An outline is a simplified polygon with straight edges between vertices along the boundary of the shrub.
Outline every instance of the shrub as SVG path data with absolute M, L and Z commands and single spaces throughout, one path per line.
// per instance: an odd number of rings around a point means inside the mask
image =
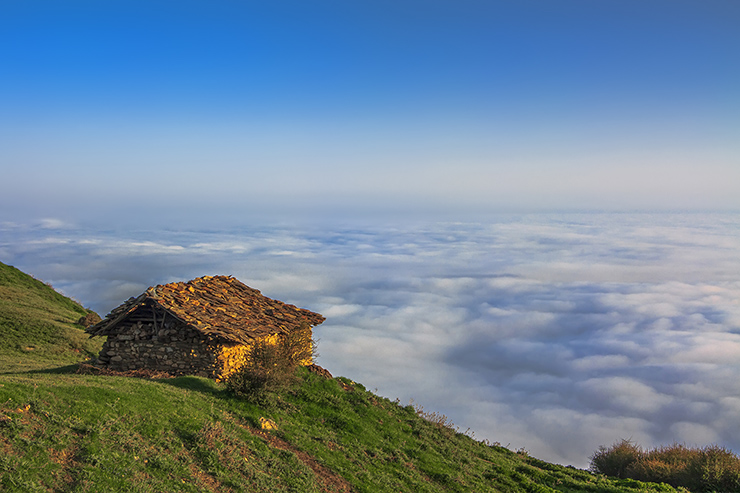
M 316 353 L 316 343 L 312 338 L 310 326 L 302 324 L 300 327 L 281 336 L 275 344 L 264 340 L 256 341 L 249 350 L 245 364 L 235 371 L 227 376 L 225 381 L 227 389 L 239 396 L 256 403 L 266 404 L 268 396 L 288 389 L 297 381 L 296 370 L 299 365 L 307 364 L 311 362 Z
M 645 451 L 625 439 L 609 448 L 601 447 L 591 458 L 591 469 L 595 472 L 617 477 L 633 479 L 646 482 L 666 483 L 676 487 L 684 487 L 693 492 L 740 491 L 740 459 L 729 450 L 714 444 L 702 449 L 690 448 L 680 444 L 675 444 Z
M 313 340 L 311 327 L 307 323 L 303 322 L 296 328 L 281 336 L 278 346 L 284 357 L 294 365 L 307 365 L 313 362 L 317 355 L 316 348 L 317 343 Z
M 441 432 L 448 437 L 455 433 L 457 433 L 458 429 L 450 419 L 445 415 L 436 411 L 428 412 L 424 410 L 422 406 L 418 405 L 413 405 L 416 414 L 420 417 L 438 427 Z
M 251 347 L 247 363 L 226 378 L 226 387 L 237 395 L 255 403 L 263 403 L 267 394 L 283 391 L 294 382 L 296 365 L 286 358 L 278 345 L 262 341 L 257 341 Z
M 674 445 L 661 447 L 644 453 L 643 457 L 637 462 L 628 468 L 627 477 L 643 481 L 658 482 L 664 482 L 676 486 L 685 486 L 691 483 L 691 468 L 698 460 L 701 450 L 692 449 L 680 444 L 672 444 Z
M 692 468 L 691 476 L 698 484 L 699 480 L 704 491 L 740 491 L 740 459 L 729 450 L 717 445 L 711 445 L 701 450 L 700 456 Z
M 634 444 L 629 440 L 624 439 L 608 448 L 601 446 L 598 451 L 591 456 L 591 470 L 596 473 L 623 478 L 630 477 L 626 475 L 628 468 L 642 458 L 643 453 L 640 447 Z
M 676 469 L 658 459 L 643 458 L 630 465 L 625 472 L 626 477 L 646 482 L 662 482 L 670 484 L 675 484 L 672 480 L 676 475 Z

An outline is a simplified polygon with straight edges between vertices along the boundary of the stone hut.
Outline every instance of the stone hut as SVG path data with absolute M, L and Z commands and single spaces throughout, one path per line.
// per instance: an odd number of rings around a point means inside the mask
M 273 344 L 292 331 L 301 331 L 301 341 L 312 345 L 311 328 L 323 322 L 325 318 L 319 314 L 265 297 L 258 291 L 229 276 L 206 276 L 189 281 L 172 283 L 149 288 L 138 297 L 132 298 L 113 310 L 100 322 L 86 330 L 92 336 L 108 336 L 97 360 L 97 365 L 120 371 L 148 369 L 179 375 L 188 374 L 223 379 L 245 363 L 251 344 L 260 339 Z

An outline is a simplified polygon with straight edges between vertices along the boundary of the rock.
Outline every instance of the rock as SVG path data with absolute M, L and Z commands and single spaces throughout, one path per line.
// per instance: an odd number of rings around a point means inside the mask
M 309 371 L 325 378 L 329 379 L 333 378 L 330 372 L 324 368 L 316 364 L 311 364 L 306 366 L 306 367 Z
M 261 429 L 266 430 L 277 430 L 277 426 L 275 422 L 275 421 L 272 420 L 264 417 L 260 417 L 259 420 L 261 428 Z

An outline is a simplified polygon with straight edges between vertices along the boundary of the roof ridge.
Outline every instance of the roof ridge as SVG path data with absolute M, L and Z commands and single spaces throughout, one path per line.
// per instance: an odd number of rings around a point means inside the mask
M 266 335 L 285 332 L 302 323 L 307 323 L 312 326 L 322 323 L 325 319 L 322 315 L 263 295 L 258 289 L 250 287 L 232 276 L 218 275 L 220 276 L 204 276 L 187 281 L 181 281 L 158 285 L 149 288 L 137 298 L 132 298 L 112 311 L 101 323 L 91 327 L 89 332 L 93 335 L 105 335 L 108 329 L 127 318 L 128 315 L 150 300 L 187 324 L 206 334 L 222 337 L 236 342 L 247 343 L 251 340 Z

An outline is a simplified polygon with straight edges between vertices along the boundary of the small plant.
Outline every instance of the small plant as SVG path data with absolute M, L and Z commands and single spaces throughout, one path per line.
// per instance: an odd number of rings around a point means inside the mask
M 591 470 L 597 473 L 620 478 L 626 478 L 627 469 L 643 457 L 642 449 L 627 439 L 624 439 L 619 442 L 614 444 L 608 448 L 601 446 L 598 451 L 591 456 Z
M 316 344 L 312 337 L 310 328 L 306 323 L 280 337 L 275 344 L 265 340 L 257 341 L 251 346 L 244 365 L 229 375 L 225 381 L 227 388 L 237 395 L 255 403 L 265 404 L 269 395 L 278 393 L 292 387 L 297 380 L 296 371 L 298 366 L 311 363 L 316 353 Z
M 285 359 L 295 366 L 311 364 L 318 355 L 316 350 L 317 342 L 313 339 L 311 327 L 306 322 L 302 322 L 298 327 L 281 336 L 278 345 Z
M 451 431 L 457 433 L 458 429 L 454 424 L 446 415 L 435 411 L 429 412 L 425 411 L 421 405 L 416 405 L 412 403 L 413 409 L 418 416 L 440 428 L 440 430 L 447 432 Z
M 295 379 L 295 373 L 296 365 L 286 358 L 278 346 L 262 341 L 257 341 L 252 345 L 247 363 L 226 378 L 226 387 L 237 395 L 255 403 L 264 403 L 267 394 L 279 392 L 291 386 Z

